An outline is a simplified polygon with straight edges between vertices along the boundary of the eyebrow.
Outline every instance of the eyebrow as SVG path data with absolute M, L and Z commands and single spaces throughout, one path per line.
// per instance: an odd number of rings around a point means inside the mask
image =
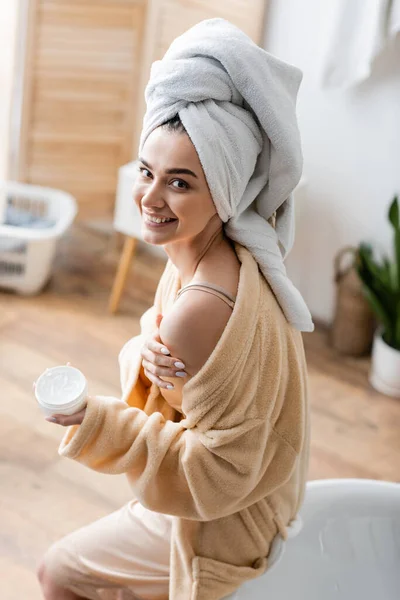
M 184 168 L 170 168 L 172 169 L 168 169 L 164 172 L 167 174 L 183 174 L 190 175 L 196 178 L 198 178 L 196 174 L 192 171 L 188 169 Z M 138 160 L 145 165 L 148 169 L 153 170 L 149 163 L 142 158 L 140 157 L 139 156 Z

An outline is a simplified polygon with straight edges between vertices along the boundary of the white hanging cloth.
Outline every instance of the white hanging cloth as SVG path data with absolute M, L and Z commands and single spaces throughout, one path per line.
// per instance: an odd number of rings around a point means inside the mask
M 371 74 L 373 61 L 400 31 L 400 0 L 338 0 L 332 23 L 332 29 L 328 44 L 328 51 L 324 63 L 322 75 L 322 86 L 328 88 L 348 87 L 368 78 Z

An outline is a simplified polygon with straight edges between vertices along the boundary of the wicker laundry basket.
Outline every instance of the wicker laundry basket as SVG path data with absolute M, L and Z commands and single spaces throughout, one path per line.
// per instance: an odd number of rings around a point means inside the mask
M 334 269 L 334 276 L 337 287 L 336 304 L 336 309 L 331 331 L 331 342 L 334 348 L 342 354 L 353 356 L 360 356 L 368 354 L 371 350 L 376 323 L 374 315 L 362 291 L 362 284 L 355 267 L 355 262 L 357 255 L 357 248 L 349 246 L 339 251 L 335 258 Z M 344 257 L 351 257 L 350 266 L 343 267 Z

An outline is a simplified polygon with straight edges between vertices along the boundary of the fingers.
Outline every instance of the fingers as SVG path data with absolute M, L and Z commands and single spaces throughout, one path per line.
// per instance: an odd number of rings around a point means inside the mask
M 161 339 L 159 329 L 158 327 L 152 334 L 149 339 L 151 339 L 159 343 L 160 349 L 163 354 L 168 355 L 170 354 L 169 350 L 164 346 L 161 345 Z
M 170 351 L 161 342 L 158 329 L 163 317 L 162 314 L 157 314 L 156 319 L 157 330 L 147 337 L 141 350 L 142 362 L 146 375 L 150 381 L 162 388 L 173 389 L 173 385 L 169 382 L 163 381 L 161 378 L 187 377 L 187 373 L 184 371 L 185 367 L 184 363 L 178 359 L 170 356 Z
M 174 368 L 170 368 L 157 364 L 155 364 L 153 360 L 150 361 L 143 357 L 142 363 L 143 367 L 155 376 L 159 378 L 162 377 L 187 377 L 187 373 L 181 369 L 180 370 L 175 367 Z
M 154 338 L 149 338 L 148 341 L 147 345 L 153 352 L 164 355 L 164 356 L 168 356 L 170 355 L 170 351 L 163 345 L 157 341 L 161 338 L 152 337 Z
M 164 381 L 149 371 L 145 368 L 144 367 L 144 371 L 147 378 L 158 386 L 158 387 L 163 388 L 170 389 L 170 390 L 174 389 L 174 385 L 169 382 Z
M 78 412 L 72 415 L 65 415 L 55 414 L 50 417 L 46 417 L 45 420 L 65 427 L 72 425 L 80 425 L 82 422 L 86 411 L 86 407 Z
M 159 352 L 162 346 L 153 340 L 148 339 L 141 349 L 141 354 L 142 358 L 162 370 L 158 371 L 150 370 L 155 374 L 163 376 L 174 377 L 176 376 L 177 371 L 181 371 L 185 369 L 185 364 L 177 358 L 165 356 Z

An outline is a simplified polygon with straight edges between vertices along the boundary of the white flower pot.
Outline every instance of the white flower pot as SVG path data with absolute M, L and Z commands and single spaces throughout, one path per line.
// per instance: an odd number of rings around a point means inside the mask
M 369 379 L 372 386 L 378 391 L 386 395 L 400 398 L 400 351 L 393 348 L 386 344 L 382 338 L 382 331 L 378 330 L 375 335 L 372 352 L 372 365 Z

